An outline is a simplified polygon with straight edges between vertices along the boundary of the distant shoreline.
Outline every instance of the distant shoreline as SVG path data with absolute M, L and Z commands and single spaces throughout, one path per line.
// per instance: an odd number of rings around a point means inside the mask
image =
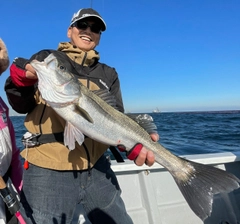
M 218 111 L 182 111 L 176 112 L 178 111 L 174 112 L 160 112 L 163 113 L 240 113 L 240 110 L 220 110 Z

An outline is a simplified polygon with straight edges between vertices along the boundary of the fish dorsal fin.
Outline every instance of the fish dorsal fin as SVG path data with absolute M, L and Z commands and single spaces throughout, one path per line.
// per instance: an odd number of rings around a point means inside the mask
M 114 108 L 117 109 L 116 102 L 116 100 L 114 96 L 106 89 L 101 89 L 97 90 L 94 90 L 93 93 L 95 94 L 103 100 L 108 104 Z
M 64 133 L 64 145 L 66 146 L 71 150 L 75 149 L 75 142 L 77 141 L 79 145 L 83 145 L 82 144 L 84 140 L 84 134 L 78 129 L 70 123 L 68 122 L 67 121 L 65 126 Z
M 86 110 L 85 110 L 76 103 L 75 106 L 74 112 L 78 114 L 91 123 L 95 123 L 94 122 L 92 118 Z
M 152 116 L 151 116 L 147 114 L 135 114 L 127 113 L 129 114 L 125 114 L 137 123 L 150 134 L 155 133 L 157 133 L 157 127 L 153 121 L 153 120 Z

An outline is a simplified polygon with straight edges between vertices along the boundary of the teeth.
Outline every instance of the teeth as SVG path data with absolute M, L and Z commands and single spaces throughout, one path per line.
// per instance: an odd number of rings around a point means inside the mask
M 91 39 L 86 37 L 82 37 L 80 38 L 87 41 L 91 41 Z

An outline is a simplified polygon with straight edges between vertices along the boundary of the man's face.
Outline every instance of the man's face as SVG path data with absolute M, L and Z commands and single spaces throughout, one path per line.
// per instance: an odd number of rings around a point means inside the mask
M 77 47 L 82 50 L 86 52 L 92 50 L 99 44 L 101 32 L 96 33 L 91 30 L 90 26 L 95 25 L 96 25 L 94 21 L 88 20 L 84 20 L 86 21 L 81 21 L 80 24 L 84 23 L 88 25 L 86 29 L 86 27 L 82 28 L 79 28 L 76 24 L 76 26 L 69 27 L 67 35 L 70 39 L 70 42 Z

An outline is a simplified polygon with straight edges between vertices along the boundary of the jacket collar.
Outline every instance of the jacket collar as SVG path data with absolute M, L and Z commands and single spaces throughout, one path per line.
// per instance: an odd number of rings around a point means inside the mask
M 60 44 L 59 42 L 58 50 L 66 53 L 68 56 L 70 58 L 75 62 L 81 65 L 86 66 L 90 66 L 100 59 L 99 53 L 97 51 L 93 50 L 91 50 L 87 52 L 85 52 L 68 42 L 61 42 Z

